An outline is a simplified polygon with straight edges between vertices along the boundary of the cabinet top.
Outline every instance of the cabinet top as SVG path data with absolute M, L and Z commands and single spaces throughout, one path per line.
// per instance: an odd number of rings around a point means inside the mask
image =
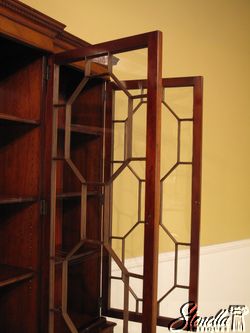
M 17 0 L 0 0 L 0 34 L 25 44 L 29 45 L 54 53 L 78 47 L 90 45 L 90 44 L 69 33 L 64 30 L 66 26 L 60 22 L 48 16 Z

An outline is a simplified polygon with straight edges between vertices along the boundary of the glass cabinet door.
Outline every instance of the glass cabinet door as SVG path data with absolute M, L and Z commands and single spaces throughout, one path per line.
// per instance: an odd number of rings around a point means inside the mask
M 53 142 L 51 204 L 50 293 L 50 333 L 104 330 L 109 324 L 103 316 L 117 318 L 123 320 L 114 328 L 110 323 L 110 332 L 132 332 L 131 321 L 139 323 L 135 332 L 155 333 L 157 325 L 167 326 L 173 318 L 165 309 L 172 308 L 170 297 L 178 290 L 184 291 L 188 300 L 197 303 L 199 241 L 201 133 L 201 78 L 162 79 L 162 34 L 158 31 L 116 40 L 61 53 L 54 57 Z M 190 114 L 178 109 L 179 105 L 173 92 L 184 88 L 191 92 L 191 97 L 180 97 L 192 101 Z M 187 249 L 189 265 L 187 281 L 179 281 L 180 263 L 179 257 L 182 249 Z M 174 266 L 162 273 L 161 253 L 174 250 Z M 138 66 L 144 66 L 144 74 L 137 81 Z M 130 64 L 132 68 L 130 75 L 126 76 L 125 70 Z

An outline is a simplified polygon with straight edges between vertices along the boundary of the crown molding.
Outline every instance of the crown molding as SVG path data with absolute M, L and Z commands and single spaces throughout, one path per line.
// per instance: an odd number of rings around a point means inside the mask
M 0 8 L 2 8 L 1 13 L 2 15 L 15 20 L 17 22 L 22 23 L 35 24 L 39 26 L 41 31 L 42 28 L 53 31 L 55 33 L 59 33 L 64 30 L 66 26 L 60 22 L 44 14 L 25 4 L 20 1 L 14 0 L 0 0 Z
M 55 53 L 75 48 L 90 46 L 91 44 L 81 39 L 66 31 L 65 30 L 66 26 L 60 22 L 17 0 L 0 0 L 0 13 L 1 17 L 0 26 L 0 34 L 7 37 L 11 38 L 26 44 L 37 47 L 41 49 Z M 103 68 L 106 64 L 106 57 L 102 57 L 95 60 L 95 62 L 101 66 L 99 70 L 103 72 Z M 113 64 L 115 65 L 119 59 L 113 56 Z

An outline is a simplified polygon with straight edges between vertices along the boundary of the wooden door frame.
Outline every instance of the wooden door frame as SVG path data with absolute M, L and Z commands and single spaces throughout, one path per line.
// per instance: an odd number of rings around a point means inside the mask
M 155 333 L 157 320 L 157 291 L 158 257 L 159 220 L 160 212 L 160 200 L 159 196 L 160 190 L 160 141 L 162 82 L 162 34 L 159 30 L 143 34 L 111 41 L 60 53 L 54 56 L 55 65 L 63 65 L 79 61 L 107 55 L 109 56 L 119 53 L 146 48 L 148 49 L 148 76 L 147 137 L 146 166 L 146 185 L 145 218 L 146 220 L 145 227 L 144 257 L 148 259 L 144 270 L 143 305 L 142 328 L 143 333 Z M 125 319 L 124 322 L 124 332 L 127 332 L 128 310 L 124 314 Z M 113 74 L 109 72 L 108 74 L 118 83 Z M 108 247 L 107 239 L 104 238 L 104 245 Z M 130 277 L 126 276 L 126 281 Z M 108 226 L 103 227 L 107 230 Z

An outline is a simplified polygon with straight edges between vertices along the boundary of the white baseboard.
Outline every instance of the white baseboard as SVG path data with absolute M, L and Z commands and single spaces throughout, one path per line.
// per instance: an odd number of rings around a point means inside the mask
M 216 244 L 205 246 L 201 246 L 200 251 L 200 255 L 201 257 L 205 255 L 211 255 L 217 253 L 224 253 L 227 251 L 232 251 L 240 249 L 242 250 L 244 249 L 246 250 L 250 248 L 250 239 L 245 239 L 243 240 L 235 241 L 231 242 Z M 143 257 L 132 257 L 134 258 L 130 258 L 126 259 L 126 263 L 125 264 L 128 269 L 133 269 L 137 267 L 142 267 L 143 265 Z M 159 263 L 173 261 L 175 255 L 174 251 L 170 251 L 172 252 L 164 252 L 159 254 Z M 179 253 L 179 259 L 187 259 L 189 256 L 189 250 L 180 250 Z M 112 272 L 119 270 L 119 268 L 114 264 L 112 268 Z

